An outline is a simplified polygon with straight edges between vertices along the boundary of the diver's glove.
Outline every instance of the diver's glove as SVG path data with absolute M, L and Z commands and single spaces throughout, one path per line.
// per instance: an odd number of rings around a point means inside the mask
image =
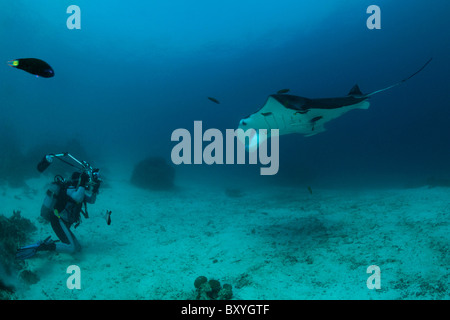
M 55 251 L 56 249 L 56 242 L 58 242 L 58 240 L 51 240 L 51 236 L 49 236 L 42 242 L 41 242 L 40 246 L 39 246 L 37 251 Z
M 87 187 L 86 186 L 90 179 L 89 174 L 86 173 L 86 172 L 82 172 L 84 173 L 81 173 L 80 178 L 80 182 L 79 186 L 83 187 Z
M 100 186 L 101 181 L 99 180 L 100 181 L 95 182 L 93 186 L 92 191 L 94 194 L 98 194 L 98 193 Z
M 94 194 L 98 194 L 98 191 L 102 180 L 100 179 L 99 174 L 99 170 L 100 169 L 96 168 L 92 170 L 92 178 L 93 184 L 92 191 Z

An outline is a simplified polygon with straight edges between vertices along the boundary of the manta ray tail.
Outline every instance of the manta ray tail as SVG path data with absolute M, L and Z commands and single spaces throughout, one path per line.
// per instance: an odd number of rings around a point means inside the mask
M 401 84 L 405 82 L 411 78 L 416 75 L 420 72 L 430 63 L 433 58 L 430 58 L 421 68 L 414 73 L 408 77 L 392 85 L 382 89 L 380 89 L 365 95 L 367 97 L 368 97 L 380 92 L 385 91 Z

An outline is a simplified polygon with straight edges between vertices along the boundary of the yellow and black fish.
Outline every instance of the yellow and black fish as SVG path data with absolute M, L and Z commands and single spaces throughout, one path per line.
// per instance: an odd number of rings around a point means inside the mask
M 39 77 L 50 78 L 54 76 L 55 72 L 49 64 L 42 60 L 34 58 L 23 58 L 19 59 L 8 61 L 8 65 L 15 68 L 23 70 L 31 74 L 35 75 Z
M 281 89 L 277 91 L 277 94 L 284 94 L 289 92 L 291 90 L 289 89 Z

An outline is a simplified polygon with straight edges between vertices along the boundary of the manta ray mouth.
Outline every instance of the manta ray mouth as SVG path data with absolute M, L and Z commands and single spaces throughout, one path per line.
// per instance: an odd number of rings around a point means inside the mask
M 257 148 L 259 144 L 258 145 L 259 136 L 260 136 L 258 132 L 256 131 L 251 134 L 248 145 L 246 145 L 246 149 L 251 152 L 255 151 Z
M 239 141 L 244 145 L 246 150 L 249 152 L 253 152 L 257 150 L 261 143 L 265 141 L 268 138 L 266 130 L 261 134 L 262 133 L 258 130 L 250 129 L 246 131 L 239 131 L 237 136 Z

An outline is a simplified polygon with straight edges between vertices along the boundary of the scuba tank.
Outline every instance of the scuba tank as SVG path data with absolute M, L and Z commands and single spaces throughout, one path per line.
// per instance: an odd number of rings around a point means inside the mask
M 59 175 L 54 177 L 54 181 L 49 187 L 46 193 L 43 203 L 41 207 L 41 215 L 45 220 L 50 221 L 52 216 L 56 214 L 55 210 L 62 211 L 61 206 L 64 196 L 64 192 L 61 192 L 65 185 L 65 180 Z

